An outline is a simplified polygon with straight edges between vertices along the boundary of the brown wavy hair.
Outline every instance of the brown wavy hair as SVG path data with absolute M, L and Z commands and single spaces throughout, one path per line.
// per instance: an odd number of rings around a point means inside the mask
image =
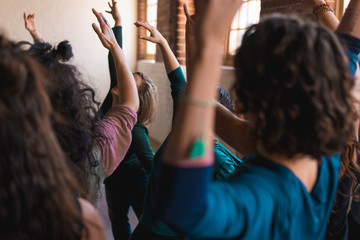
M 52 129 L 50 118 L 57 115 L 53 113 L 50 101 L 45 90 L 46 82 L 44 76 L 45 72 L 40 65 L 25 52 L 24 52 L 13 43 L 0 36 L 0 151 L 0 225 L 1 239 L 80 239 L 85 228 L 83 223 L 79 204 L 77 200 L 77 194 L 82 192 L 68 169 L 65 156 Z
M 140 76 L 142 80 L 142 82 L 138 90 L 139 98 L 139 110 L 137 116 L 138 114 L 138 122 L 144 124 L 144 125 L 148 125 L 153 122 L 157 113 L 158 103 L 158 91 L 157 87 L 149 77 L 145 74 L 141 72 L 137 72 L 133 73 L 136 74 Z
M 97 110 L 100 104 L 95 99 L 95 90 L 90 86 L 86 84 L 76 66 L 67 62 L 73 57 L 72 47 L 68 41 L 62 41 L 55 47 L 48 43 L 44 42 L 37 42 L 32 44 L 20 41 L 19 46 L 30 45 L 28 52 L 47 69 L 47 91 L 54 109 L 57 112 L 61 115 L 63 122 L 53 118 L 52 125 L 60 145 L 67 156 L 71 161 L 71 168 L 83 188 L 89 193 L 91 186 L 90 187 L 89 177 L 94 176 L 98 178 L 95 168 L 100 164 L 93 156 L 94 145 L 96 140 L 106 142 L 106 139 L 99 127 L 100 123 L 100 115 Z M 88 196 L 82 195 L 83 199 Z
M 317 25 L 303 21 L 295 17 L 275 15 L 263 19 L 259 24 L 251 26 L 245 33 L 242 43 L 235 56 L 234 63 L 236 70 L 236 81 L 234 89 L 241 105 L 240 111 L 253 117 L 250 123 L 258 144 L 269 153 L 276 153 L 290 158 L 300 154 L 308 155 L 316 159 L 338 153 L 342 150 L 343 145 L 351 136 L 355 114 L 353 106 L 354 100 L 351 93 L 354 84 L 354 80 L 349 68 L 347 58 L 339 41 L 334 33 Z

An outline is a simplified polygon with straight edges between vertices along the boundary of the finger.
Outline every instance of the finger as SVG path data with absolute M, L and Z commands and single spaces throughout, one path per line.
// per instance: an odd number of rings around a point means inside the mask
M 101 41 L 101 39 L 103 36 L 103 35 L 99 27 L 94 23 L 93 22 L 92 26 L 94 30 L 100 39 Z
M 107 20 L 103 15 L 101 12 L 100 15 L 104 21 L 106 25 L 110 26 L 109 25 L 109 22 Z
M 111 14 L 112 14 L 112 12 L 107 10 L 104 12 Z
M 99 13 L 93 8 L 92 10 L 98 21 L 100 25 L 100 27 L 106 25 L 103 18 L 100 14 L 101 13 Z
M 113 6 L 118 3 L 117 2 L 116 0 L 112 0 Z
M 108 4 L 111 10 L 113 7 L 109 1 Z
M 149 36 L 139 36 L 139 38 L 143 40 L 150 41 L 152 42 L 153 40 L 153 38 Z
M 151 30 L 151 29 L 155 28 L 150 24 L 148 22 L 144 22 L 145 28 L 147 28 L 150 32 Z
M 135 21 L 137 22 L 133 23 L 138 27 L 143 27 L 148 30 L 149 30 L 147 26 L 146 26 L 144 22 Z
M 183 6 L 185 15 L 188 20 L 191 16 L 190 12 L 189 11 L 188 7 L 186 3 L 184 3 Z

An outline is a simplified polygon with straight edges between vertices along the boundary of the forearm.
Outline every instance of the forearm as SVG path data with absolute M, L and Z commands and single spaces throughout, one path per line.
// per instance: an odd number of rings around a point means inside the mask
M 213 107 L 208 106 L 206 107 L 195 104 L 188 103 L 180 104 L 178 111 L 172 133 L 170 135 L 168 144 L 164 154 L 164 161 L 178 165 L 189 164 L 185 159 L 189 159 L 189 152 L 195 140 L 200 139 L 202 140 L 205 146 L 205 152 L 212 150 L 212 132 L 213 128 L 215 111 Z M 194 81 L 189 81 L 185 91 L 185 96 L 189 98 L 200 100 L 204 102 L 209 102 L 213 101 L 216 95 L 216 85 L 220 76 L 220 65 L 222 56 L 222 52 L 218 41 L 207 38 L 203 45 L 202 49 L 199 53 L 192 75 L 189 76 L 190 80 L 194 78 Z
M 32 31 L 34 32 L 30 32 L 31 35 L 34 41 L 34 43 L 38 42 L 42 42 L 43 41 L 40 35 L 37 31 Z
M 329 11 L 328 11 L 319 16 L 319 21 L 322 26 L 325 26 L 329 28 L 334 31 L 338 28 L 339 24 L 339 21 L 333 12 Z
M 117 82 L 119 89 L 119 105 L 126 105 L 134 109 L 137 113 L 139 105 L 139 99 L 137 89 L 133 75 L 129 67 L 126 62 L 124 54 L 120 47 L 118 45 L 110 50 L 113 57 L 115 63 L 117 78 Z
M 249 124 L 247 121 L 240 119 L 223 106 L 221 104 L 217 104 L 216 110 L 215 129 L 215 133 L 223 140 L 238 152 L 245 156 L 247 156 L 255 152 L 255 141 L 254 137 L 251 133 Z
M 164 37 L 160 42 L 159 45 L 163 58 L 165 67 L 167 74 L 168 74 L 180 66 L 180 65 L 170 47 L 168 43 Z
M 359 26 L 360 22 L 360 0 L 351 0 L 347 9 L 346 10 L 344 15 L 337 30 L 338 32 L 350 35 L 356 38 L 360 38 L 360 30 Z

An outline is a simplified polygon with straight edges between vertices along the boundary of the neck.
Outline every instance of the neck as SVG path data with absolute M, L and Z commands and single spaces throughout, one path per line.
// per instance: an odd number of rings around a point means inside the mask
M 271 161 L 284 166 L 290 170 L 305 186 L 308 192 L 311 192 L 315 185 L 317 178 L 319 161 L 307 155 L 300 154 L 295 156 L 296 157 L 289 158 L 283 155 L 274 153 L 268 153 L 262 149 L 258 149 L 258 153 L 266 158 Z

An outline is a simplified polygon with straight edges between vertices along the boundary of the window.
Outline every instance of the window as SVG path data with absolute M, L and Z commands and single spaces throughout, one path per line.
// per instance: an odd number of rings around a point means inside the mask
M 350 1 L 351 0 L 337 0 L 336 2 L 336 6 L 335 13 L 338 19 L 341 19 Z
M 261 6 L 260 0 L 244 0 L 240 8 L 236 14 L 232 23 L 225 48 L 226 49 L 225 60 L 225 64 L 230 65 L 236 52 L 236 50 L 239 46 L 241 42 L 243 36 L 248 27 L 258 22 L 260 17 L 260 10 Z
M 147 22 L 152 25 L 152 26 L 157 27 L 157 14 L 158 4 L 158 0 L 146 0 L 146 22 Z M 148 59 L 153 59 L 155 58 L 156 50 L 156 44 L 146 41 L 145 54 L 146 52 L 145 57 Z M 149 35 L 149 31 L 147 34 Z

